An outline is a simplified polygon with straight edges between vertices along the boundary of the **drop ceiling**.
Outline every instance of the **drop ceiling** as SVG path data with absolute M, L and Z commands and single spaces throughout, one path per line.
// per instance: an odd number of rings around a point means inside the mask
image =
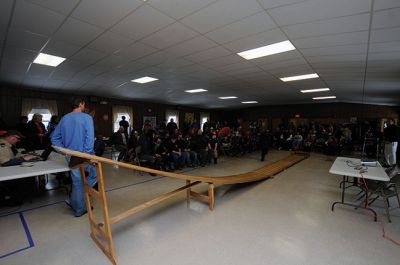
M 261 105 L 312 103 L 312 96 L 337 96 L 328 102 L 358 102 L 389 105 L 400 105 L 400 0 L 188 0 L 18 0 L 0 0 L 0 83 L 49 91 L 81 94 L 211 108 L 240 108 L 246 106 L 240 102 L 256 100 Z M 296 50 L 251 60 L 246 60 L 236 54 L 243 51 L 279 42 L 290 39 Z M 40 52 L 65 57 L 65 61 L 56 68 L 32 63 Z M 284 83 L 278 78 L 317 72 L 321 78 Z M 129 81 L 144 76 L 156 77 L 158 81 L 145 84 L 137 84 Z M 332 91 L 309 94 L 302 94 L 299 90 L 327 87 Z M 207 93 L 189 94 L 183 90 L 205 88 Z M 237 99 L 222 100 L 217 97 L 236 95 Z

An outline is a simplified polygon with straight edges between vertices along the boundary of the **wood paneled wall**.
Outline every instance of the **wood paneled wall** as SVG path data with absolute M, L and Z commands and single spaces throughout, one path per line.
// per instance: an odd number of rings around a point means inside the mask
M 195 117 L 199 120 L 200 112 L 209 112 L 212 120 L 218 117 L 214 117 L 214 113 L 218 114 L 220 112 L 214 112 L 213 110 L 209 110 L 180 106 L 175 106 L 157 103 L 132 101 L 87 96 L 83 96 L 96 111 L 95 120 L 95 126 L 97 133 L 101 133 L 105 136 L 109 136 L 112 131 L 112 105 L 120 105 L 131 106 L 133 110 L 133 129 L 141 129 L 143 122 L 143 116 L 156 116 L 157 120 L 157 123 L 165 119 L 166 110 L 171 109 L 177 109 L 180 113 L 180 121 L 183 123 L 185 112 L 195 113 Z M 71 94 L 58 93 L 17 88 L 13 88 L 2 86 L 0 89 L 0 114 L 5 121 L 8 127 L 12 127 L 17 124 L 21 113 L 21 106 L 22 98 L 36 98 L 56 100 L 57 101 L 59 116 L 61 116 L 71 111 L 70 106 L 70 101 L 74 96 Z M 100 100 L 104 100 L 109 103 L 105 105 L 99 104 Z M 105 114 L 110 118 L 106 121 L 103 118 Z M 94 103 L 93 101 L 98 101 Z
M 95 124 L 97 132 L 107 136 L 111 135 L 112 128 L 112 105 L 123 105 L 132 106 L 134 115 L 134 120 L 133 125 L 134 129 L 140 129 L 143 123 L 143 116 L 157 116 L 157 123 L 165 119 L 165 112 L 169 109 L 177 109 L 180 113 L 180 122 L 184 121 L 185 112 L 191 112 L 195 113 L 195 117 L 199 122 L 200 116 L 200 112 L 210 112 L 211 120 L 216 121 L 227 121 L 234 125 L 237 118 L 241 118 L 245 121 L 252 121 L 264 118 L 269 120 L 270 124 L 280 121 L 285 122 L 299 114 L 301 118 L 310 119 L 317 121 L 324 121 L 328 124 L 330 121 L 345 122 L 350 122 L 350 117 L 357 117 L 358 121 L 371 120 L 375 120 L 383 118 L 393 118 L 399 120 L 400 114 L 400 107 L 396 106 L 388 106 L 361 104 L 343 103 L 331 103 L 309 104 L 287 105 L 254 107 L 238 110 L 209 110 L 180 106 L 175 106 L 157 103 L 132 101 L 104 98 L 97 98 L 97 103 L 92 103 L 96 110 Z M 74 96 L 71 94 L 66 94 L 2 86 L 0 89 L 0 113 L 8 126 L 15 126 L 20 116 L 22 98 L 33 98 L 52 99 L 57 100 L 59 115 L 62 115 L 70 111 L 70 99 Z M 109 104 L 103 105 L 99 104 L 99 100 L 106 100 Z M 109 116 L 108 122 L 103 120 L 104 113 Z M 95 98 L 87 96 L 87 99 Z

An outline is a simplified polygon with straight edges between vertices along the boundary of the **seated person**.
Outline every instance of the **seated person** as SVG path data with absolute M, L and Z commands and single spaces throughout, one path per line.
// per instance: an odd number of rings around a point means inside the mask
M 170 168 L 180 170 L 182 167 L 182 154 L 181 149 L 177 141 L 177 140 L 176 136 L 172 136 L 168 142 L 167 143 L 168 152 L 170 153 L 171 162 L 174 164 L 170 166 L 172 167 Z
M 94 151 L 96 156 L 102 156 L 104 153 L 106 144 L 105 143 L 101 134 L 98 134 L 94 142 Z
M 128 141 L 128 137 L 123 126 L 120 126 L 117 132 L 113 133 L 111 137 L 110 138 L 110 143 L 115 146 L 115 148 L 119 153 L 117 160 L 120 161 L 124 158 L 128 149 L 127 145 Z
M 30 155 L 18 156 L 17 158 L 17 151 L 15 147 L 17 143 L 23 136 L 19 132 L 14 130 L 8 131 L 0 137 L 0 164 L 2 167 L 19 165 L 23 162 L 32 160 L 38 157 Z M 31 181 L 35 179 L 31 178 L 28 178 L 26 179 L 22 179 L 12 180 L 0 182 L 0 205 L 13 206 L 22 204 L 22 197 L 25 193 L 25 191 L 28 187 L 32 185 Z

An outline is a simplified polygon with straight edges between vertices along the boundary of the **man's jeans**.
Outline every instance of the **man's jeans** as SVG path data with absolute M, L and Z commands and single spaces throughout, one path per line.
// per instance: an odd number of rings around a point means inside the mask
M 74 211 L 75 216 L 79 216 L 83 214 L 87 211 L 85 199 L 84 194 L 84 189 L 80 172 L 80 167 L 75 169 L 71 169 L 70 173 L 71 179 L 71 191 L 68 202 L 70 204 Z M 88 173 L 86 177 L 87 184 L 91 187 L 95 185 L 97 181 L 96 168 L 92 165 L 86 165 L 84 170 Z
M 389 165 L 395 165 L 396 163 L 396 156 L 397 146 L 398 142 L 392 142 L 390 143 L 385 143 L 385 149 L 384 151 L 386 160 Z

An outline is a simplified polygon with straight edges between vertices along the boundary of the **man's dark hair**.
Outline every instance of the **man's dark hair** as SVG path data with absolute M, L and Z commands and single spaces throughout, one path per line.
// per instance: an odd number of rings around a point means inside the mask
M 122 116 L 121 119 L 124 120 L 127 118 L 124 116 Z
M 79 98 L 73 98 L 71 102 L 71 106 L 73 110 L 74 109 L 78 107 L 79 107 L 80 103 L 84 103 L 87 102 L 83 99 L 85 98 L 81 98 L 77 97 Z

